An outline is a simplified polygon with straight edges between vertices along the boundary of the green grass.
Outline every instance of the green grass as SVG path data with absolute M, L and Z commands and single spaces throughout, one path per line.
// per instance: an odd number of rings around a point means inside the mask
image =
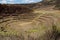
M 4 31 L 0 30 L 0 35 L 8 36 L 11 35 L 20 35 L 18 34 L 20 33 L 15 30 L 11 28 L 7 27 L 3 30 Z

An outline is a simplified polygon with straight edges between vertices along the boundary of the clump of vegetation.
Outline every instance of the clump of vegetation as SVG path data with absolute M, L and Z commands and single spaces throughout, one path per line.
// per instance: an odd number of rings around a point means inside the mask
M 19 35 L 19 31 L 18 33 L 17 31 L 7 27 L 1 27 L 0 30 L 0 35 L 8 36 L 13 35 Z

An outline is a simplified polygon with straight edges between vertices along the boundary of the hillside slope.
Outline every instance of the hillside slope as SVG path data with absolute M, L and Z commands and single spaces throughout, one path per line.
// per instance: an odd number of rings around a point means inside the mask
M 1 4 L 0 7 L 0 40 L 60 40 L 60 10 L 55 10 L 54 7 L 55 9 L 55 4 L 51 5 L 52 4 L 44 4 L 44 2 L 38 2 L 40 3 L 28 4 Z

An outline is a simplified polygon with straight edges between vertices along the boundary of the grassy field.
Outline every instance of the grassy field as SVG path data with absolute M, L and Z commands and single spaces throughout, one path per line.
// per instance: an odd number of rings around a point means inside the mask
M 32 14 L 23 14 L 15 16 L 9 16 L 5 17 L 2 19 L 0 19 L 0 36 L 1 34 L 0 38 L 2 38 L 0 40 L 53 40 L 57 39 L 58 35 L 59 33 L 60 35 L 60 11 L 58 10 L 46 10 L 48 11 L 44 10 L 34 10 Z

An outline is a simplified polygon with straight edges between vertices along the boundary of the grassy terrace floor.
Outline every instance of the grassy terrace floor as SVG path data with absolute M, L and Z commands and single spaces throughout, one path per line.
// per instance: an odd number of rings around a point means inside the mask
M 0 40 L 52 40 L 56 39 L 52 36 L 54 36 L 53 31 L 54 31 L 53 27 L 55 26 L 56 28 L 55 32 L 57 30 L 59 34 L 60 32 L 60 11 L 58 10 L 51 10 L 53 11 L 49 10 L 48 11 L 44 10 L 36 10 L 31 14 L 25 14 L 14 16 L 9 16 L 5 17 L 2 19 L 0 19 L 0 36 L 1 34 L 0 38 L 2 38 Z M 51 37 L 51 38 L 50 39 L 50 37 Z

